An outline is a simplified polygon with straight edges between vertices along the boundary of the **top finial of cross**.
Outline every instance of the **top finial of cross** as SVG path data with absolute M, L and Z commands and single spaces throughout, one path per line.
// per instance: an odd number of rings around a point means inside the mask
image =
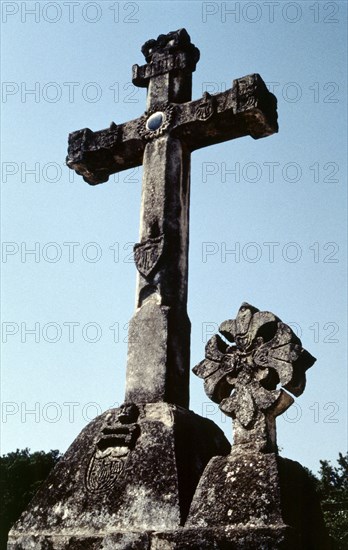
M 189 35 L 185 28 L 183 28 L 176 31 L 172 31 L 166 34 L 159 35 L 157 39 L 151 39 L 145 42 L 141 49 L 147 62 L 156 61 L 156 59 L 164 55 L 171 54 L 181 51 L 191 55 L 196 64 L 198 62 L 200 55 L 198 48 L 192 43 Z
M 145 57 L 147 64 L 143 66 L 133 65 L 133 84 L 142 87 L 147 87 L 149 83 L 150 78 L 172 72 L 176 73 L 182 71 L 186 73 L 191 73 L 195 71 L 200 55 L 199 49 L 192 43 L 189 35 L 185 29 L 181 29 L 167 33 L 159 35 L 157 39 L 151 39 L 145 42 L 141 49 Z

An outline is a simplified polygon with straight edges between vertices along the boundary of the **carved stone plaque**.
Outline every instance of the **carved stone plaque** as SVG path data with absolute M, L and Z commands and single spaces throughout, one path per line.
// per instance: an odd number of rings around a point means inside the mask
M 153 273 L 156 268 L 163 253 L 164 245 L 164 234 L 156 238 L 149 239 L 143 243 L 135 244 L 134 247 L 134 258 L 136 266 L 140 274 L 147 278 Z
M 95 446 L 95 450 L 90 460 L 86 474 L 86 487 L 89 492 L 96 493 L 105 492 L 111 490 L 115 482 L 122 474 L 130 451 L 132 450 L 139 435 L 139 427 L 137 423 L 137 419 L 139 414 L 138 408 L 132 403 L 122 405 L 116 417 L 110 416 L 102 428 L 101 435 Z

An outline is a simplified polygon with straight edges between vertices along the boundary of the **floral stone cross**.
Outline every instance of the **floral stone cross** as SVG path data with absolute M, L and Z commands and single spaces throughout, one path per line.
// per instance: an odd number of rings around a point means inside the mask
M 193 368 L 193 372 L 204 380 L 204 389 L 210 399 L 219 404 L 221 410 L 233 419 L 234 437 L 234 449 L 256 450 L 263 452 L 277 452 L 275 418 L 286 410 L 294 401 L 290 393 L 297 397 L 304 391 L 306 380 L 305 371 L 313 365 L 316 359 L 303 348 L 300 340 L 289 327 L 271 312 L 262 311 L 244 302 L 238 312 L 236 319 L 224 321 L 218 329 L 230 344 L 226 343 L 218 334 L 214 335 L 208 342 L 205 349 L 205 359 Z

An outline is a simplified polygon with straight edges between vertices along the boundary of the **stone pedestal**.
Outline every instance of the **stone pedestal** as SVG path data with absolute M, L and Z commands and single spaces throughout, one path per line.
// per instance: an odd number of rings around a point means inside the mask
M 233 451 L 229 456 L 213 458 L 208 465 L 196 490 L 184 529 L 191 532 L 192 548 L 254 549 L 321 550 L 328 550 L 330 547 L 318 499 L 311 481 L 306 471 L 299 463 L 279 457 L 275 453 L 245 452 Z M 187 548 L 181 544 L 170 548 Z M 206 547 L 198 541 L 201 537 Z
M 195 489 L 206 465 L 215 454 L 228 454 L 230 447 L 222 431 L 212 422 L 182 408 L 165 403 L 133 404 L 110 410 L 93 420 L 80 434 L 54 469 L 29 506 L 10 532 L 8 550 L 18 550 L 107 549 L 147 548 L 150 532 L 177 529 L 184 524 Z
M 211 460 L 204 473 L 195 494 L 186 524 L 187 527 L 216 527 L 246 525 L 254 527 L 264 527 L 270 525 L 284 525 L 281 513 L 281 505 L 280 486 L 276 454 L 248 453 L 232 453 L 226 457 L 216 457 Z

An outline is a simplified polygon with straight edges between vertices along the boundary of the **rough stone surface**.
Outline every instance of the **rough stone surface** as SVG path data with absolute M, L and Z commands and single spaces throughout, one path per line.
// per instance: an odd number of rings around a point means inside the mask
M 135 314 L 130 323 L 128 335 L 128 352 L 126 386 L 126 401 L 135 399 L 140 402 L 165 401 L 166 375 L 166 367 L 168 356 L 167 338 L 168 332 L 168 307 L 160 305 L 149 300 Z M 139 345 L 139 339 L 141 342 L 141 348 Z
M 11 537 L 8 550 L 87 550 L 184 550 L 188 549 L 199 550 L 209 549 L 236 550 L 330 550 L 331 546 L 325 528 L 319 503 L 311 480 L 305 470 L 296 462 L 271 454 L 233 452 L 227 456 L 213 458 L 205 470 L 194 496 L 186 525 L 162 530 L 124 531 L 117 531 L 117 520 L 109 517 L 110 524 L 95 534 L 79 533 L 74 535 L 64 534 L 58 529 L 49 534 L 19 534 Z M 178 449 L 178 456 L 185 451 L 193 434 L 188 431 L 186 441 L 182 440 L 182 450 Z M 181 421 L 186 424 L 185 416 L 177 416 Z M 190 445 L 197 445 L 195 440 Z
M 135 531 L 146 534 L 137 534 L 139 540 L 145 540 L 147 531 L 175 529 L 184 523 L 194 491 L 204 468 L 213 455 L 229 453 L 230 447 L 222 431 L 212 422 L 184 409 L 164 403 L 147 404 L 127 404 L 121 408 L 108 411 L 94 420 L 82 431 L 52 472 L 20 519 L 11 530 L 9 548 L 41 548 L 33 542 L 35 537 L 47 539 L 43 548 L 99 548 L 100 541 L 112 535 L 122 538 L 114 548 L 129 548 L 123 540 Z
M 191 507 L 189 517 L 186 523 L 188 527 L 193 526 L 202 527 L 250 525 L 254 527 L 263 527 L 271 525 L 280 525 L 284 523 L 281 516 L 279 479 L 276 455 L 272 453 L 267 454 L 259 453 L 246 453 L 236 454 L 232 452 L 228 457 L 216 457 L 212 459 L 206 469 L 197 489 Z
M 189 403 L 189 371 L 190 325 L 186 310 L 187 301 L 189 186 L 189 155 L 182 147 L 180 141 L 169 136 L 161 136 L 148 144 L 145 150 L 143 163 L 144 167 L 142 198 L 142 210 L 140 228 L 140 243 L 136 245 L 135 260 L 139 272 L 137 290 L 137 309 L 131 324 L 129 338 L 130 343 L 127 365 L 127 388 L 129 387 L 128 376 L 132 379 L 132 390 L 131 399 L 147 402 L 162 400 L 187 407 Z M 133 371 L 139 372 L 139 368 L 145 369 L 144 375 L 133 377 Z M 156 380 L 156 389 L 148 380 Z
M 129 329 L 126 386 L 126 401 L 135 400 L 139 402 L 150 402 L 163 401 L 171 403 L 180 403 L 183 407 L 188 403 L 189 395 L 189 372 L 186 367 L 189 362 L 189 357 L 185 356 L 190 348 L 186 345 L 190 334 L 190 323 L 188 318 L 175 307 L 162 306 L 153 299 L 149 299 L 144 304 L 135 314 L 130 323 Z M 177 355 L 175 349 L 179 350 Z
M 235 319 L 222 322 L 219 331 L 233 345 L 229 345 L 216 334 L 207 342 L 204 359 L 192 370 L 196 375 L 204 379 L 204 387 L 208 397 L 220 405 L 221 410 L 233 419 L 234 448 L 266 452 L 273 452 L 277 451 L 275 418 L 286 410 L 294 401 L 288 392 L 298 397 L 304 390 L 306 381 L 305 371 L 315 363 L 315 358 L 302 348 L 301 342 L 291 329 L 272 313 L 266 311 L 262 312 L 247 303 L 243 303 Z
M 149 533 L 129 532 L 121 532 L 107 535 L 85 536 L 79 534 L 75 536 L 45 535 L 19 536 L 10 541 L 8 545 L 8 550 L 150 550 L 151 539 Z
M 251 548 L 263 548 L 262 542 L 266 544 L 264 548 L 292 548 L 299 550 L 330 550 L 330 545 L 318 499 L 313 484 L 305 470 L 296 462 L 279 457 L 274 453 L 242 452 L 233 450 L 229 456 L 213 458 L 206 468 L 195 493 L 185 528 L 202 528 L 219 540 L 220 535 L 224 541 L 224 532 L 232 530 L 233 536 L 240 536 L 241 531 L 246 533 Z M 268 537 L 271 542 L 266 543 Z

